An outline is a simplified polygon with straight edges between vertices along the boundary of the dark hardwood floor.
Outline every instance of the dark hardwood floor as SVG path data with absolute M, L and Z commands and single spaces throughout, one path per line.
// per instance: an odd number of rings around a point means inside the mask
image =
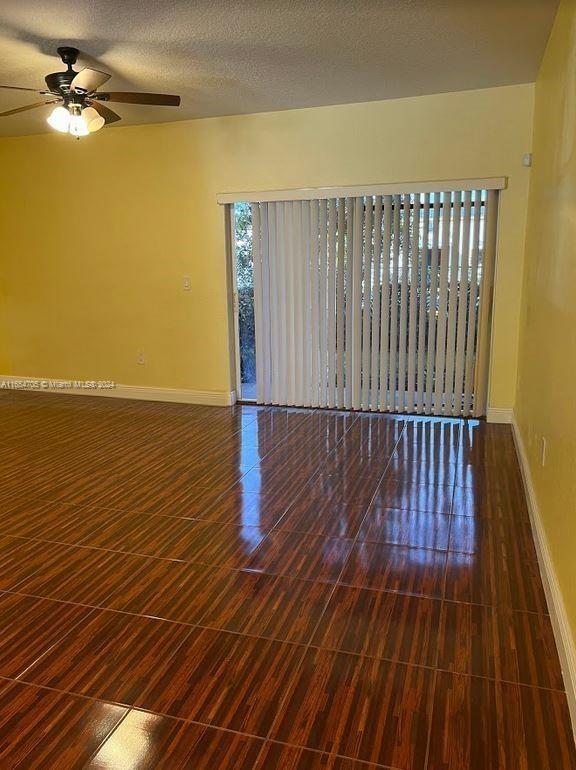
M 0 394 L 0 768 L 43 768 L 269 770 L 576 770 L 576 758 L 563 683 L 539 571 L 510 427 L 474 422 L 242 406 L 229 409 L 8 391 Z

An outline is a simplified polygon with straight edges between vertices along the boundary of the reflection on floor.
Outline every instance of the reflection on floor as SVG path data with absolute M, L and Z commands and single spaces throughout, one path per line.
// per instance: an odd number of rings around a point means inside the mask
M 69 396 L 5 393 L 0 398 L 1 445 L 0 530 L 0 766 L 10 768 L 168 768 L 369 770 L 370 766 L 412 770 L 569 770 L 576 762 L 562 679 L 542 588 L 510 428 L 473 422 L 247 407 L 226 409 Z
M 242 399 L 245 401 L 255 401 L 257 397 L 257 387 L 255 381 L 251 381 L 249 382 L 242 382 L 241 387 Z

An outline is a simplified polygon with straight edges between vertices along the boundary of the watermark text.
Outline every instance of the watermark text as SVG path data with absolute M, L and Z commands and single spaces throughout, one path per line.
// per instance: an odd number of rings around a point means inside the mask
M 0 390 L 37 390 L 41 391 L 50 390 L 105 390 L 114 389 L 118 386 L 114 381 L 108 380 L 72 380 L 50 379 L 0 379 Z

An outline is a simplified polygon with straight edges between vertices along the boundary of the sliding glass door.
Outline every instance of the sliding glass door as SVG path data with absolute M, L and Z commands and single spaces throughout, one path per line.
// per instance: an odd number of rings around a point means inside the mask
M 489 326 L 495 246 L 498 192 L 492 189 L 465 190 L 236 203 L 234 212 L 242 398 L 255 398 L 259 403 L 445 415 L 484 415 L 486 408 Z

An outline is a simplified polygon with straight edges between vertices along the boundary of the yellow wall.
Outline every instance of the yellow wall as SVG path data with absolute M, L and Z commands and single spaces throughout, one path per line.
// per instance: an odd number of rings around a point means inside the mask
M 526 247 L 526 265 L 516 414 L 528 456 L 541 514 L 572 630 L 576 637 L 576 560 L 574 554 L 576 535 L 576 396 L 574 386 L 576 375 L 576 1 L 568 0 L 561 4 L 537 81 L 534 132 L 534 163 L 531 180 Z M 547 457 L 545 467 L 541 465 L 541 437 L 547 439 Z
M 8 352 L 7 333 L 7 322 L 5 318 L 5 302 L 3 294 L 4 294 L 1 277 L 2 276 L 1 269 L 2 266 L 0 262 L 0 374 L 11 374 L 11 366 Z M 0 260 L 2 259 L 2 252 L 1 239 L 0 242 Z
M 0 140 L 0 278 L 5 292 L 5 320 L 12 374 L 73 378 L 104 378 L 127 384 L 219 391 L 230 389 L 230 373 L 223 212 L 215 203 L 217 192 L 508 175 L 510 188 L 502 195 L 498 280 L 495 311 L 493 371 L 490 401 L 493 407 L 512 407 L 515 393 L 519 309 L 529 171 L 521 166 L 521 156 L 531 148 L 533 85 L 522 85 L 390 101 L 111 129 L 79 141 L 55 134 Z M 193 291 L 181 290 L 184 275 L 192 276 Z M 146 365 L 136 364 L 139 350 L 146 354 Z

